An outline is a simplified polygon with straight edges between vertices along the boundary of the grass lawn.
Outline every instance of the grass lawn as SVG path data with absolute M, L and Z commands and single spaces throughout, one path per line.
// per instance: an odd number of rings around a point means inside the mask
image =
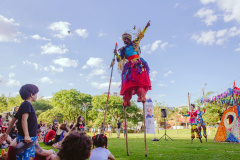
M 202 159 L 206 160 L 207 159 L 216 159 L 220 160 L 227 159 L 240 159 L 240 144 L 228 143 L 218 143 L 212 142 L 216 132 L 212 132 L 212 136 L 208 136 L 208 142 L 206 142 L 204 137 L 202 144 L 198 139 L 194 139 L 193 143 L 191 145 L 190 136 L 190 129 L 183 129 L 179 130 L 177 135 L 175 130 L 167 130 L 167 135 L 171 137 L 175 141 L 161 139 L 160 141 L 151 141 L 155 136 L 147 133 L 147 150 L 148 154 L 145 158 L 144 143 L 144 133 L 138 134 L 128 134 L 129 138 L 129 156 L 126 155 L 126 142 L 121 133 L 121 138 L 117 139 L 117 135 L 113 133 L 113 138 L 109 138 L 108 144 L 108 148 L 117 160 L 136 160 L 149 159 L 153 160 L 158 159 L 165 159 L 169 160 L 176 159 L 178 160 L 183 159 L 198 159 L 198 160 Z M 164 133 L 164 129 L 158 134 L 156 134 L 156 138 L 160 138 Z M 42 143 L 40 143 L 41 147 L 45 149 L 51 149 L 51 146 L 46 146 Z

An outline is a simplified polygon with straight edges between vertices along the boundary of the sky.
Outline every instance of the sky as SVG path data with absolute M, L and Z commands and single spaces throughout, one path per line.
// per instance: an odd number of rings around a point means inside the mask
M 158 102 L 163 102 L 172 108 L 188 104 L 188 91 L 190 95 L 190 102 L 194 102 L 197 98 L 201 98 L 203 87 L 206 92 L 213 91 L 215 95 L 221 93 L 232 86 L 235 79 L 236 86 L 240 87 L 240 76 L 238 70 L 240 66 L 240 0 L 161 0 L 133 0 L 129 1 L 125 0 L 91 0 L 87 1 L 79 0 L 45 0 L 37 1 L 23 0 L 19 1 L 9 0 L 0 0 L 0 95 L 13 96 L 17 95 L 21 86 L 28 83 L 36 84 L 39 88 L 38 96 L 47 98 L 51 97 L 57 92 L 64 89 L 76 89 L 81 92 L 93 95 L 98 95 L 108 91 L 109 79 L 111 72 L 109 66 L 113 57 L 113 51 L 117 41 L 119 48 L 124 45 L 120 36 L 125 32 L 136 33 L 138 29 L 143 29 L 150 19 L 151 24 L 140 44 L 142 52 L 140 56 L 148 62 L 150 69 L 150 77 L 152 85 L 152 90 L 148 91 L 147 96 Z M 115 63 L 113 71 L 113 76 L 111 88 L 111 92 L 120 92 L 121 79 Z M 132 99 L 136 101 L 138 96 L 134 95 Z

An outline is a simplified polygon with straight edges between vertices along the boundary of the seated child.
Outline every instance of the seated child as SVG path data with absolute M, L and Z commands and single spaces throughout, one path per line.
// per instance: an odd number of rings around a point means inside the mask
M 107 147 L 107 139 L 106 135 L 100 134 L 99 134 L 92 138 L 94 139 L 93 142 L 93 146 L 97 147 L 96 148 L 92 150 L 91 155 L 89 159 L 90 160 L 106 160 L 110 159 L 111 160 L 115 160 L 115 158 L 107 148 L 104 147 Z
M 88 159 L 91 153 L 91 147 L 92 143 L 91 138 L 84 133 L 85 132 L 77 131 L 71 131 L 63 140 L 61 146 L 61 147 L 57 155 L 54 160 L 84 160 Z

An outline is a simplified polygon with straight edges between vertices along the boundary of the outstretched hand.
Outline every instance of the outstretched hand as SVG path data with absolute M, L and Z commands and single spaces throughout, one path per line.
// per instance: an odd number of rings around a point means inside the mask
M 149 20 L 145 28 L 148 28 L 150 25 L 150 20 Z
M 2 143 L 2 142 L 7 140 L 8 134 L 4 133 L 0 138 L 0 143 Z

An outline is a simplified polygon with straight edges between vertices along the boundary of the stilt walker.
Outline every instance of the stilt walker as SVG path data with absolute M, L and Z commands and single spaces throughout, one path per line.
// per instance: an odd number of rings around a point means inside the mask
M 193 110 L 195 109 L 195 105 L 193 104 L 191 104 L 190 109 L 191 110 L 189 110 L 187 115 L 183 115 L 186 116 L 190 116 L 189 123 L 191 126 L 191 142 L 192 144 L 194 137 L 195 139 L 195 135 L 194 132 L 196 132 L 196 138 L 199 138 L 199 139 L 202 144 L 201 136 L 200 138 L 199 134 L 198 130 L 196 126 L 197 126 L 197 110 Z
M 198 126 L 199 137 L 202 138 L 201 129 L 202 127 L 203 129 L 203 136 L 205 137 L 206 141 L 207 143 L 207 141 L 206 126 L 204 121 L 202 117 L 202 116 L 205 112 L 206 111 L 204 107 L 204 111 L 200 111 L 200 107 L 198 105 L 197 112 L 197 128 Z
M 115 48 L 114 52 L 117 57 L 118 64 L 118 68 L 121 73 L 121 77 L 122 81 L 120 95 L 124 96 L 123 97 L 123 106 L 125 114 L 126 115 L 126 109 L 127 106 L 131 106 L 131 102 L 130 101 L 132 97 L 132 95 L 137 94 L 138 97 L 137 102 L 142 102 L 143 104 L 144 133 L 145 147 L 145 156 L 147 156 L 146 136 L 145 117 L 145 108 L 144 106 L 146 99 L 145 97 L 148 90 L 151 90 L 151 82 L 149 76 L 149 70 L 150 70 L 146 61 L 142 58 L 140 56 L 141 51 L 140 50 L 139 44 L 141 40 L 144 36 L 144 34 L 146 30 L 150 25 L 150 21 L 149 21 L 143 30 L 139 32 L 136 38 L 132 42 L 132 35 L 128 33 L 124 33 L 122 36 L 122 39 L 125 45 L 125 46 L 121 48 L 118 50 L 120 54 L 120 55 L 117 54 L 117 50 Z M 127 155 L 129 155 L 128 149 L 128 145 L 127 132 L 124 133 L 126 133 L 126 137 Z M 125 117 L 125 129 L 127 129 L 126 122 L 126 116 Z

